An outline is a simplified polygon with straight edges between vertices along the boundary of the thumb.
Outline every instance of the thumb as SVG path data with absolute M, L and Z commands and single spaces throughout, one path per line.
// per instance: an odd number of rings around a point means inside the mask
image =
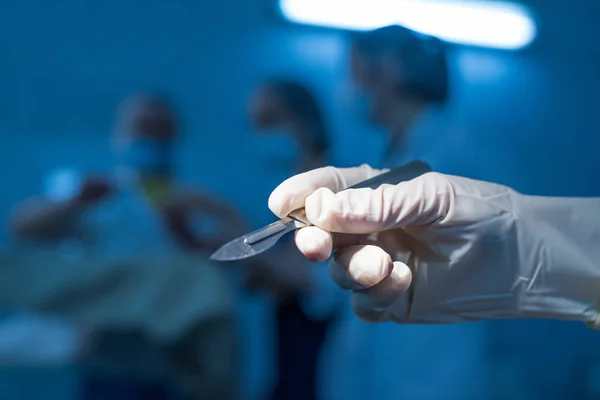
M 428 173 L 412 180 L 395 185 L 383 185 L 376 189 L 349 189 L 338 193 L 334 193 L 326 188 L 319 189 L 306 198 L 305 207 L 308 220 L 317 227 L 330 232 L 365 234 L 387 230 L 399 227 L 425 225 L 444 218 L 452 204 L 453 198 L 453 189 L 449 180 L 443 175 L 435 173 Z

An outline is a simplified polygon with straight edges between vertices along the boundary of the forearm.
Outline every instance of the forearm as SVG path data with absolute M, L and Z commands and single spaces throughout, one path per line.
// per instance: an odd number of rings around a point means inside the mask
M 30 238 L 53 237 L 67 229 L 79 215 L 83 208 L 75 201 L 55 203 L 43 200 L 36 200 L 25 202 L 16 209 L 10 221 L 12 231 L 17 237 Z
M 539 314 L 558 319 L 580 320 L 600 327 L 600 198 L 581 199 L 571 198 L 546 198 L 525 196 L 519 210 L 526 223 L 519 239 L 528 245 L 519 247 L 530 249 L 520 255 L 522 265 L 530 265 L 529 275 L 532 279 L 524 285 L 523 295 L 521 308 L 525 316 L 530 315 L 534 318 Z

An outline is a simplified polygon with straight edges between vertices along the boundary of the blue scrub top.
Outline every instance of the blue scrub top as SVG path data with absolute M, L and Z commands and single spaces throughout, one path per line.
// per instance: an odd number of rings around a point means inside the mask
M 448 326 L 381 326 L 365 328 L 364 336 L 369 336 L 377 348 L 372 354 L 373 359 L 388 356 L 388 360 L 377 363 L 377 379 L 383 384 L 384 380 L 394 381 L 380 398 L 457 399 L 477 398 L 496 399 L 563 399 L 589 392 L 591 371 L 599 368 L 600 356 L 590 355 L 590 348 L 598 348 L 599 338 L 581 324 L 557 321 L 529 321 L 496 321 Z M 516 154 L 509 152 L 513 139 L 510 135 L 490 137 L 487 132 L 474 132 L 455 119 L 457 114 L 441 109 L 432 108 L 426 112 L 408 134 L 403 149 L 388 160 L 386 167 L 392 167 L 417 159 L 429 163 L 433 170 L 442 173 L 507 184 L 516 184 L 525 189 L 534 185 L 520 169 L 529 160 L 519 160 Z M 382 344 L 393 340 L 397 343 L 392 346 Z

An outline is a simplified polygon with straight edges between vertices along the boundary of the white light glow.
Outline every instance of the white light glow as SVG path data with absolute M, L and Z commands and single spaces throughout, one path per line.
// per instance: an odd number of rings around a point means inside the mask
M 525 47 L 532 42 L 536 34 L 536 24 L 527 9 L 514 3 L 489 1 L 413 0 L 280 0 L 280 9 L 285 18 L 296 23 L 315 25 L 352 30 L 370 30 L 389 25 L 396 24 L 402 25 L 418 32 L 438 37 L 446 41 L 468 45 L 508 49 L 517 49 Z

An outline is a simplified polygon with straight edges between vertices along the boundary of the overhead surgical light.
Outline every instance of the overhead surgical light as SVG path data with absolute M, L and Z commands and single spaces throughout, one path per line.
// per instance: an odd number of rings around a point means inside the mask
M 446 41 L 462 44 L 505 49 L 520 49 L 530 44 L 536 36 L 536 25 L 528 9 L 523 6 L 509 2 L 465 0 L 461 1 L 443 0 L 279 0 L 280 9 L 284 17 L 290 21 L 297 23 L 352 30 L 370 30 L 389 25 L 398 24 L 419 32 L 437 37 Z

